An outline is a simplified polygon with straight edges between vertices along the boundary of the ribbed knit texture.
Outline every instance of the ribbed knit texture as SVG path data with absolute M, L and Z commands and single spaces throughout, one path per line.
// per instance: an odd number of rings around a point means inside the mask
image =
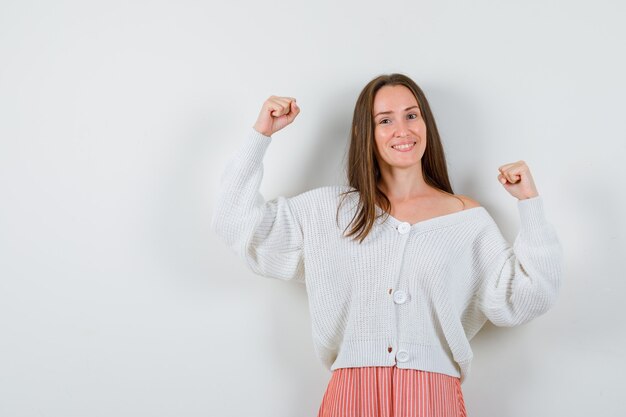
M 354 189 L 343 184 L 319 187 L 289 198 L 281 196 L 266 201 L 259 191 L 263 175 L 263 157 L 272 139 L 252 129 L 228 162 L 220 179 L 220 188 L 211 223 L 212 230 L 258 275 L 304 283 L 308 294 L 314 348 L 321 362 L 330 370 L 347 367 L 388 366 L 437 372 L 459 377 L 463 383 L 469 373 L 473 354 L 469 342 L 487 320 L 498 326 L 513 326 L 525 323 L 549 310 L 557 299 L 564 269 L 562 246 L 552 225 L 547 221 L 541 196 L 518 201 L 520 229 L 512 248 L 503 236 L 496 223 L 484 207 L 475 207 L 429 219 L 410 225 L 391 216 L 378 218 L 370 233 L 361 244 L 342 235 L 358 206 L 358 193 L 350 193 L 339 210 L 339 225 L 336 218 L 341 192 Z

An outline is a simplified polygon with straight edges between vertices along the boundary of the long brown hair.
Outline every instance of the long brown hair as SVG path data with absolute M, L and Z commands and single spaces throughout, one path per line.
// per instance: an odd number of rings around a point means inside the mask
M 352 226 L 346 237 L 356 235 L 354 239 L 358 239 L 360 243 L 364 240 L 371 230 L 376 219 L 382 215 L 376 216 L 377 203 L 388 216 L 392 204 L 383 191 L 377 185 L 381 175 L 379 165 L 375 153 L 373 110 L 374 99 L 378 90 L 384 86 L 402 85 L 408 88 L 416 98 L 427 129 L 426 147 L 421 161 L 423 177 L 426 183 L 447 193 L 454 194 L 449 180 L 444 152 L 436 124 L 428 102 L 422 90 L 414 81 L 404 74 L 394 73 L 381 75 L 371 80 L 362 90 L 356 102 L 353 117 L 347 167 L 347 176 L 349 184 L 354 189 L 341 193 L 343 197 L 342 202 L 349 193 L 359 193 L 359 202 L 358 207 L 350 223 L 346 228 Z

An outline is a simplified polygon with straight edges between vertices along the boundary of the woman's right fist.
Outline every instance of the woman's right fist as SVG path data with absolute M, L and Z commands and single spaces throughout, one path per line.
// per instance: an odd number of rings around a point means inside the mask
M 299 113 L 300 109 L 296 103 L 296 99 L 291 97 L 282 97 L 272 96 L 264 102 L 256 123 L 253 127 L 258 132 L 266 136 L 270 136 L 292 122 Z

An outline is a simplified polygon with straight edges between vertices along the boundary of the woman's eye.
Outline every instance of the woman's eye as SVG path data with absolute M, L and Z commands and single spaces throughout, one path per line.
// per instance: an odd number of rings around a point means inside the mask
M 389 121 L 389 119 L 383 119 L 378 123 L 382 124 L 386 124 L 385 122 Z
M 409 118 L 415 119 L 416 117 L 417 119 L 417 114 L 413 113 L 411 114 L 409 114 Z M 412 117 L 413 116 L 415 117 Z

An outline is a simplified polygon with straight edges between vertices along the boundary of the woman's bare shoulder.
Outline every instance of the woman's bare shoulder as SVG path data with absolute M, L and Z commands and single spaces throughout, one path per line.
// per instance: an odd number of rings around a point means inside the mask
M 465 195 L 456 194 L 455 196 L 459 198 L 463 201 L 464 204 L 466 209 L 471 208 L 480 207 L 481 205 L 479 202 Z

